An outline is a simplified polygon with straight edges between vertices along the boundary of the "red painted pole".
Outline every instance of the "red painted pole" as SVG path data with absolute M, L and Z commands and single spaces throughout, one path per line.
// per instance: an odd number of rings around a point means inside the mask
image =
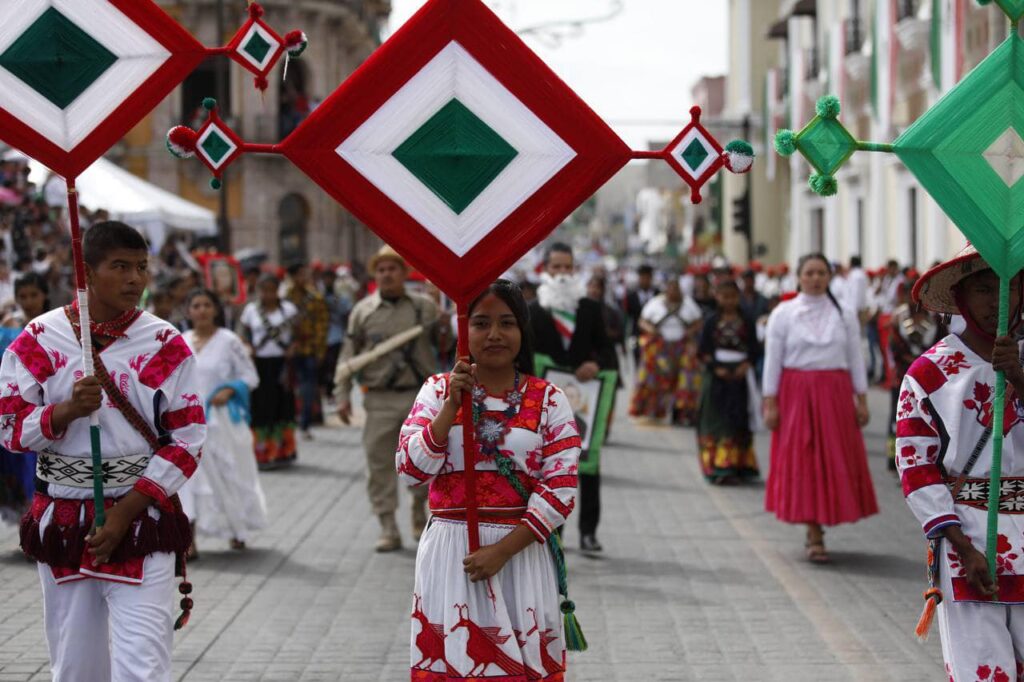
M 465 501 L 469 551 L 474 552 L 480 548 L 475 474 L 476 456 L 475 427 L 473 423 L 473 399 L 471 394 L 464 392 L 461 399 L 462 403 L 463 449 L 465 484 Z M 458 302 L 457 354 L 460 361 L 470 362 L 470 354 L 468 344 L 468 302 Z

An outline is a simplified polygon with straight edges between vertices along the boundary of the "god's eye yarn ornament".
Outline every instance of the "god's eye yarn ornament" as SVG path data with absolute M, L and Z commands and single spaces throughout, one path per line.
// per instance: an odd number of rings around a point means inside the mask
M 780 129 L 775 138 L 776 151 L 785 156 L 799 151 L 816 171 L 809 176 L 812 190 L 826 197 L 837 191 L 834 174 L 857 150 L 895 153 L 1000 278 L 998 336 L 1007 335 L 1009 316 L 1009 282 L 1024 266 L 1024 183 L 1018 182 L 1024 175 L 1024 93 L 1019 84 L 1024 78 L 1024 43 L 1015 26 L 1024 15 L 1024 0 L 994 0 L 1012 23 L 1008 38 L 891 144 L 856 141 L 838 121 L 838 99 L 827 96 L 818 101 L 817 116 L 798 133 Z M 986 547 L 990 573 L 995 581 L 999 499 L 1006 380 L 1003 372 L 997 372 L 992 422 L 992 457 Z M 924 636 L 942 592 L 926 591 L 926 609 L 919 627 L 919 635 Z M 979 4 L 989 4 L 990 0 L 979 0 Z

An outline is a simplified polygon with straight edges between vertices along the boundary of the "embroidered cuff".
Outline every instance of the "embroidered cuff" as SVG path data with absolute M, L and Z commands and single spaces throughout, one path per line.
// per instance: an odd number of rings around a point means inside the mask
M 432 425 L 428 424 L 423 430 L 423 437 L 426 447 L 432 452 L 436 454 L 442 454 L 446 452 L 448 442 L 446 438 L 443 442 L 439 442 L 433 433 L 432 429 Z
M 42 412 L 40 420 L 40 428 L 42 436 L 49 441 L 54 441 L 62 439 L 66 433 L 66 428 L 58 434 L 53 429 L 52 416 L 56 406 L 54 403 L 45 407 Z
M 939 536 L 944 528 L 954 525 L 958 526 L 962 525 L 959 517 L 955 514 L 944 514 L 928 521 L 923 527 L 923 529 L 927 537 L 932 538 Z
M 537 517 L 535 513 L 531 511 L 527 511 L 521 519 L 522 523 L 532 532 L 540 543 L 546 543 L 550 535 L 551 531 L 543 521 Z
M 140 478 L 133 487 L 133 489 L 155 500 L 158 505 L 162 507 L 168 504 L 168 497 L 166 493 L 160 486 L 149 479 L 145 478 Z

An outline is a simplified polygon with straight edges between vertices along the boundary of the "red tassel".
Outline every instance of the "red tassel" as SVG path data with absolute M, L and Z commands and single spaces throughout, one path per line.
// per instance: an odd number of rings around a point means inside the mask
M 923 611 L 918 623 L 915 628 L 915 634 L 921 642 L 927 641 L 928 635 L 934 620 L 938 604 L 943 600 L 943 593 L 937 588 L 930 588 L 924 592 L 925 604 Z
M 65 537 L 67 544 L 67 556 L 72 568 L 76 570 L 80 567 L 83 554 L 85 550 L 85 537 L 87 530 L 80 527 L 73 527 Z
M 255 87 L 261 91 L 265 91 L 268 87 L 269 83 L 267 79 L 264 75 L 257 75 L 254 80 Z
M 52 566 L 61 567 L 67 567 L 68 564 L 67 559 L 64 555 L 64 548 L 59 527 L 54 523 L 50 523 L 46 528 L 43 534 L 42 547 L 46 563 Z
M 178 525 L 173 512 L 161 512 L 160 518 L 157 525 L 158 533 L 158 543 L 159 551 L 174 553 L 180 545 L 181 539 L 178 530 Z
M 254 20 L 258 20 L 263 16 L 264 12 L 263 8 L 256 2 L 249 3 L 248 10 L 249 16 Z
M 144 556 L 151 554 L 159 550 L 157 523 L 148 513 L 144 513 L 140 520 L 138 536 L 136 540 L 136 546 L 137 554 Z

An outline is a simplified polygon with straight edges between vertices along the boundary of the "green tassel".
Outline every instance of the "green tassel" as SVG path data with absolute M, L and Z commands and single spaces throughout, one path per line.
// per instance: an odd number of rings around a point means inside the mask
M 586 651 L 588 648 L 588 644 L 575 614 L 575 604 L 566 598 L 561 605 L 561 610 L 563 614 L 563 624 L 567 649 L 571 651 Z
M 222 186 L 221 180 L 215 177 L 210 180 L 210 187 L 214 190 L 220 190 Z
M 203 98 L 202 104 L 205 109 L 211 112 L 217 105 L 216 99 L 211 97 Z

